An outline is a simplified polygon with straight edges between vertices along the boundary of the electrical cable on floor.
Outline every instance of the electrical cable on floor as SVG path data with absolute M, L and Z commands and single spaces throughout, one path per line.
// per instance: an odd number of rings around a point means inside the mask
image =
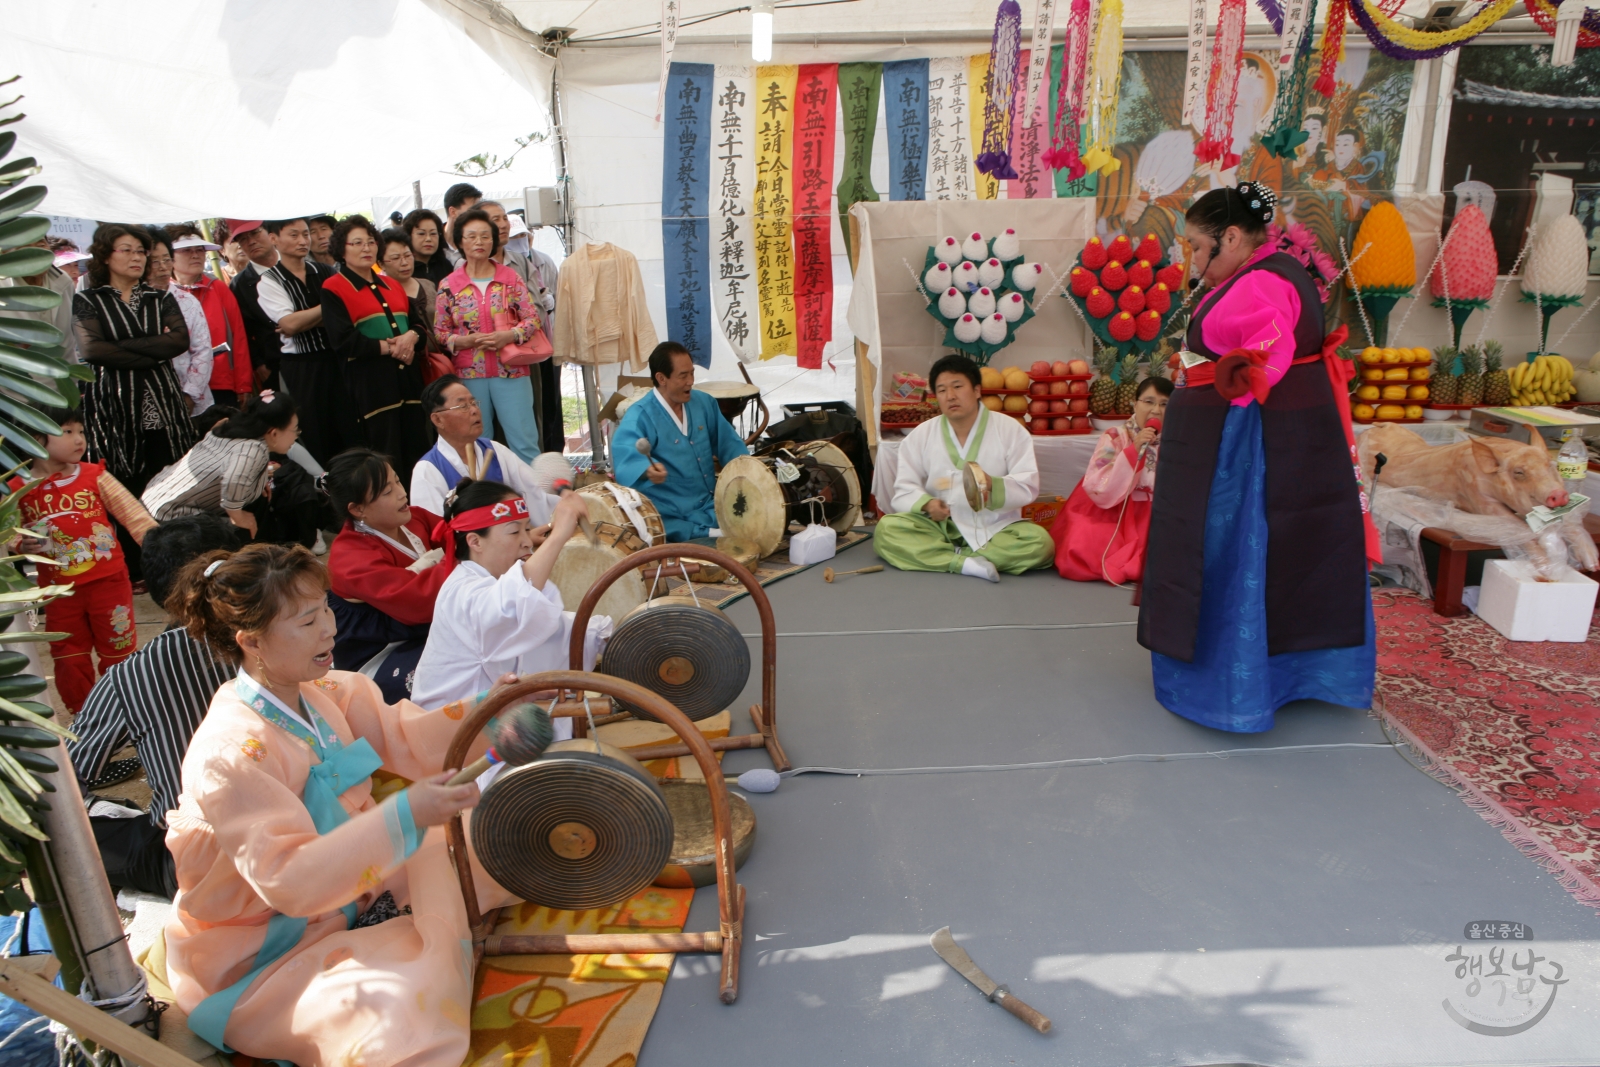
M 779 632 L 776 637 L 816 637 L 894 635 L 914 635 L 1016 630 L 1066 630 L 1116 627 L 1137 625 L 1136 619 L 1119 622 L 1072 623 L 1027 623 L 948 627 L 911 628 L 864 630 L 840 630 Z M 749 639 L 760 639 L 762 633 L 740 635 Z
M 1025 763 L 927 767 L 883 768 L 798 767 L 781 772 L 780 777 L 787 778 L 803 774 L 826 774 L 846 776 L 875 776 L 1006 771 L 1089 766 L 1131 762 L 1167 762 L 1198 759 L 1226 759 L 1238 756 L 1319 751 L 1338 749 L 1385 750 L 1395 749 L 1399 743 L 1353 742 L 1243 748 L 1197 752 L 1158 754 L 1139 753 L 1105 757 L 1087 757 Z

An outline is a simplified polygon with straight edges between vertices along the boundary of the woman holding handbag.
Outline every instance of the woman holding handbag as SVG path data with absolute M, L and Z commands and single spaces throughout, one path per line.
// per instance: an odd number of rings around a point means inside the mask
M 374 270 L 380 242 L 377 229 L 364 216 L 356 215 L 341 221 L 330 240 L 330 252 L 340 264 L 338 273 L 322 286 L 323 323 L 334 358 L 339 359 L 345 385 L 356 406 L 357 420 L 368 446 L 390 457 L 405 470 L 430 449 L 434 435 L 420 408 L 425 348 L 423 328 L 413 320 L 412 301 L 399 281 Z
M 514 270 L 492 260 L 500 245 L 499 233 L 485 212 L 475 208 L 458 214 L 452 225 L 452 239 L 465 259 L 441 284 L 435 309 L 434 336 L 453 355 L 455 371 L 480 405 L 486 429 L 497 416 L 507 445 L 527 462 L 540 452 L 529 366 L 548 358 L 552 352 L 536 307 L 525 286 Z
M 420 329 L 426 351 L 422 372 L 424 385 L 453 372 L 453 360 L 433 335 L 433 324 L 438 290 L 435 282 L 417 274 L 417 261 L 406 232 L 399 228 L 387 228 L 380 235 L 379 265 L 385 274 L 400 283 L 410 301 L 415 323 Z

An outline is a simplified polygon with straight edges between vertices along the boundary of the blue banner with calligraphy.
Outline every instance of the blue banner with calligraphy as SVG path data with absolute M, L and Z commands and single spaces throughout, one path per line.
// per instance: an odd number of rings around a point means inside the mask
M 716 92 L 713 64 L 672 63 L 668 76 L 663 121 L 664 144 L 663 161 L 662 225 L 668 338 L 685 346 L 697 366 L 711 366 L 712 325 L 709 268 L 709 232 L 708 203 L 710 180 L 711 112 Z
M 883 67 L 883 96 L 890 162 L 890 200 L 924 200 L 928 138 L 928 98 L 929 60 L 925 58 L 885 63 Z

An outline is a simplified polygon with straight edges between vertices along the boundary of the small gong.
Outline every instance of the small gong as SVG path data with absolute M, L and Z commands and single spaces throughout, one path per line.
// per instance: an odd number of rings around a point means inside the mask
M 703 720 L 726 709 L 736 700 L 749 679 L 751 663 L 749 646 L 736 625 L 720 609 L 674 600 L 658 599 L 639 606 L 618 622 L 596 668 L 597 672 L 631 681 L 666 698 L 692 720 Z M 620 704 L 638 718 L 653 719 L 652 715 L 619 699 Z
M 539 760 L 501 773 L 486 790 L 470 821 L 473 846 L 486 871 L 501 885 L 523 900 L 550 908 L 578 910 L 614 904 L 653 883 L 673 855 L 674 818 L 660 787 L 638 762 L 618 748 L 589 738 L 552 743 Z

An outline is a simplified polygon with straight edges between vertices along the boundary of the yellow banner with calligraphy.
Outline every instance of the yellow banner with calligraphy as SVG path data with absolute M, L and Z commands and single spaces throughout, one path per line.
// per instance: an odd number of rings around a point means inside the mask
M 780 355 L 797 356 L 797 324 L 794 285 L 795 271 L 791 240 L 793 208 L 792 154 L 794 107 L 798 75 L 798 65 L 758 66 L 755 81 L 756 178 L 753 199 L 756 262 L 761 336 L 760 357 L 764 360 Z
M 969 56 L 969 90 L 968 111 L 971 133 L 972 157 L 974 161 L 984 145 L 984 133 L 985 103 L 989 94 L 990 54 L 984 53 Z M 994 177 L 979 171 L 974 164 L 972 170 L 976 197 L 980 199 L 991 200 L 998 198 L 1000 181 Z

